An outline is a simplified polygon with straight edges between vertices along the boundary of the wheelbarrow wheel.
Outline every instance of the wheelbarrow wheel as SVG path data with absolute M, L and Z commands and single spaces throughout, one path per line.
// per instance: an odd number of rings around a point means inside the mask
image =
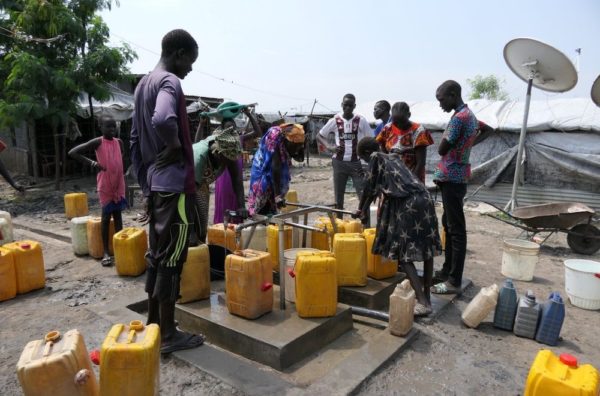
M 589 255 L 593 254 L 600 249 L 600 230 L 596 227 L 590 224 L 579 224 L 570 229 L 567 236 L 567 241 L 570 248 L 577 253 Z

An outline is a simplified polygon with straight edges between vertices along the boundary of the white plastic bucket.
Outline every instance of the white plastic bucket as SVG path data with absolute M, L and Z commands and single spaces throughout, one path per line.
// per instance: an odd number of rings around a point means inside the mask
M 533 279 L 534 270 L 539 258 L 539 253 L 540 245 L 536 243 L 528 241 L 516 239 L 505 239 L 503 246 L 503 252 L 501 272 L 504 276 L 515 280 L 530 281 Z
M 295 264 L 297 253 L 302 251 L 313 252 L 318 252 L 318 249 L 308 248 L 292 248 L 284 251 L 284 257 L 286 270 L 284 275 L 280 274 L 280 283 L 283 276 L 285 284 L 285 300 L 290 302 L 295 303 L 295 279 L 289 275 L 289 270 L 293 270 Z
M 590 260 L 578 259 L 569 259 L 564 261 L 565 267 L 565 289 L 570 301 L 573 305 L 584 309 L 595 310 L 600 310 L 600 262 Z

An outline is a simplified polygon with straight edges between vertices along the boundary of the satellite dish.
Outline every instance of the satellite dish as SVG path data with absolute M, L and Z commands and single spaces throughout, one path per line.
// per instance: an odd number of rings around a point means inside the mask
M 517 205 L 517 191 L 521 173 L 521 169 L 530 103 L 532 85 L 544 91 L 557 92 L 565 92 L 571 89 L 576 85 L 578 78 L 577 72 L 572 62 L 560 51 L 549 45 L 534 39 L 526 38 L 517 38 L 510 41 L 505 45 L 503 53 L 507 65 L 517 76 L 528 84 L 527 89 L 523 121 L 519 141 L 511 199 L 507 204 L 505 209 L 514 209 Z
M 596 79 L 592 86 L 591 92 L 591 96 L 592 100 L 596 105 L 600 107 L 600 74 Z
M 504 49 L 504 57 L 507 64 L 512 71 L 521 79 L 526 82 L 531 78 L 535 87 L 545 91 L 556 92 L 564 92 L 568 91 L 574 87 L 578 80 L 577 72 L 571 60 L 558 50 L 549 45 L 534 39 L 526 38 L 516 38 L 507 43 Z

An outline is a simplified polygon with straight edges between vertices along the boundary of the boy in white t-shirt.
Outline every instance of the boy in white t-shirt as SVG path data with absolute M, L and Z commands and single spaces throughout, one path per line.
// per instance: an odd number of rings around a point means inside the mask
M 327 123 L 319 132 L 316 139 L 329 151 L 333 153 L 332 160 L 334 192 L 336 207 L 343 210 L 344 204 L 344 196 L 348 177 L 351 177 L 359 198 L 360 199 L 364 185 L 364 175 L 360 159 L 357 154 L 357 146 L 359 141 L 365 137 L 373 137 L 373 132 L 366 118 L 358 114 L 353 114 L 356 104 L 356 100 L 354 94 L 346 94 L 343 98 L 342 105 L 342 112 L 337 114 L 331 119 Z M 335 138 L 335 146 L 330 145 L 327 138 L 332 133 Z M 369 218 L 363 219 L 368 225 Z

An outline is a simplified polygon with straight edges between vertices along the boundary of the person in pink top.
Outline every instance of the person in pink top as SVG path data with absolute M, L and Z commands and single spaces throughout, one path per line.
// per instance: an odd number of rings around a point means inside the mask
M 69 151 L 69 156 L 84 164 L 88 164 L 94 169 L 98 171 L 97 178 L 97 190 L 100 203 L 102 208 L 101 227 L 104 251 L 104 256 L 101 262 L 102 266 L 111 266 L 113 262 L 109 252 L 109 231 L 111 216 L 114 220 L 115 233 L 123 229 L 122 212 L 128 206 L 125 197 L 125 186 L 122 157 L 123 145 L 122 140 L 115 138 L 116 122 L 110 115 L 102 115 L 99 121 L 101 136 L 75 147 Z M 96 161 L 84 156 L 82 153 L 91 151 L 94 150 L 96 155 Z

